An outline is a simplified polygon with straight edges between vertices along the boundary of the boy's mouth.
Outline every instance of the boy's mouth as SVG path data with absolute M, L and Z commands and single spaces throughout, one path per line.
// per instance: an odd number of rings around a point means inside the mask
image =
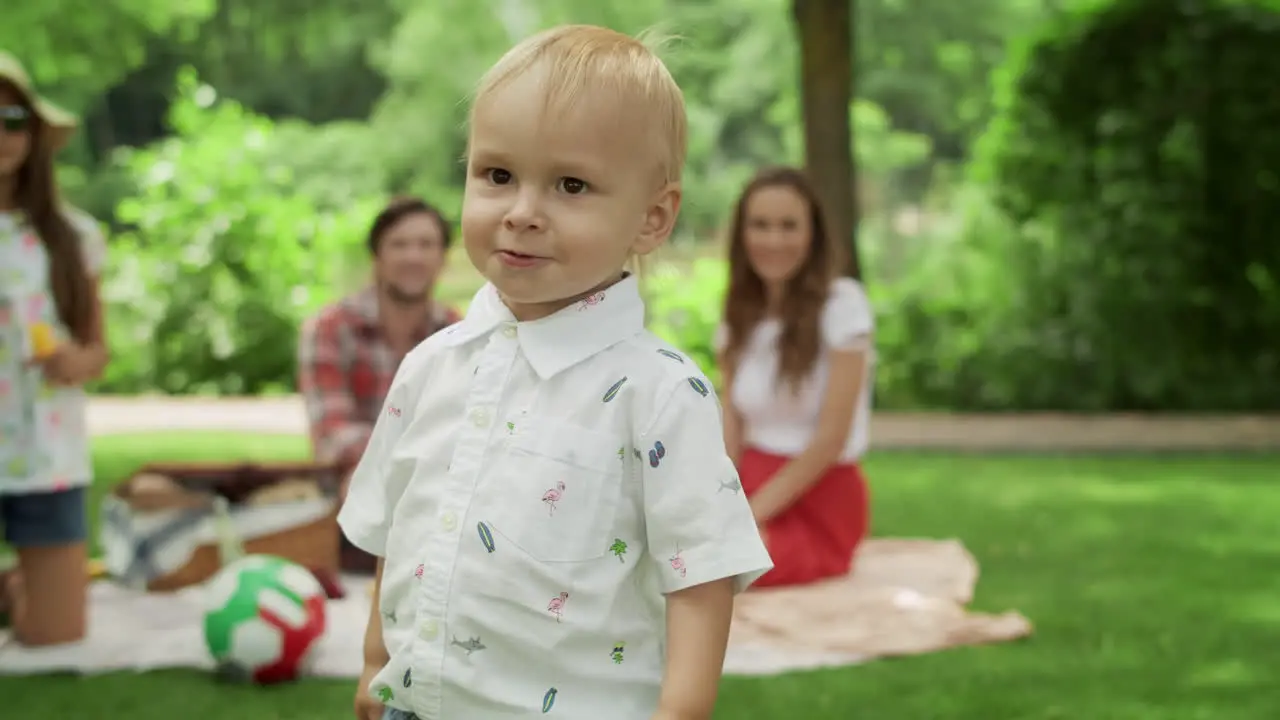
M 497 254 L 499 258 L 503 263 L 513 267 L 525 268 L 534 266 L 546 260 L 546 258 L 539 256 L 508 250 L 498 250 Z

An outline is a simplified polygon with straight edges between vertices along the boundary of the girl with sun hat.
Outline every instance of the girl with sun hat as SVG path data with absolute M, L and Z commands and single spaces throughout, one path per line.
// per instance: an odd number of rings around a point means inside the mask
M 105 241 L 96 221 L 61 202 L 54 175 L 54 155 L 66 145 L 78 124 L 73 116 L 37 94 L 27 73 L 15 57 L 0 51 L 0 443 L 0 537 L 17 550 L 17 569 L 0 575 L 0 612 L 6 613 L 17 641 L 29 645 L 53 645 L 81 640 L 86 632 L 86 493 L 92 474 L 82 385 L 100 376 L 107 359 L 99 279 L 105 259 Z

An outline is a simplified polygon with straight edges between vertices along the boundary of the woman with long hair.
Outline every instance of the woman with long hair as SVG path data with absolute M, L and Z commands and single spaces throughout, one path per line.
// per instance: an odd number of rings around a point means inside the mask
M 54 154 L 64 146 L 77 124 L 72 116 L 36 95 L 25 71 L 14 57 L 0 52 L 0 446 L 0 524 L 4 540 L 18 551 L 18 569 L 0 576 L 0 610 L 7 615 L 17 641 L 29 645 L 52 645 L 80 640 L 86 632 L 86 493 L 92 477 L 82 384 L 97 378 L 108 362 L 98 280 L 105 258 L 105 242 L 95 220 L 61 202 L 54 177 Z
M 871 401 L 873 313 L 860 283 L 840 275 L 844 256 L 842 245 L 829 234 L 820 202 L 808 178 L 800 170 L 782 167 L 762 170 L 744 188 L 732 219 L 729 249 L 729 287 L 716 345 L 722 372 L 726 444 L 739 469 L 742 485 L 776 566 L 756 586 L 798 585 L 849 572 L 855 548 L 868 531 L 868 488 L 858 462 L 867 448 Z

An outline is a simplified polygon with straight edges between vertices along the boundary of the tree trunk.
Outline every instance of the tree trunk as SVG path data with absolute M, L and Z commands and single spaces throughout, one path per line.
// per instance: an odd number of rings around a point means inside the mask
M 806 165 L 824 204 L 826 218 L 833 237 L 847 244 L 847 258 L 843 270 L 853 277 L 861 279 L 857 240 L 858 208 L 857 185 L 850 112 L 854 91 L 853 65 L 855 0 L 793 0 L 793 11 L 798 32 L 801 58 L 801 100 L 803 112 Z

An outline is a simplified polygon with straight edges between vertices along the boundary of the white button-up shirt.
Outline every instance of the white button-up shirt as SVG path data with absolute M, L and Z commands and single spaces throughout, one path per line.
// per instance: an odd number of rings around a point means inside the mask
M 643 304 L 633 277 L 540 321 L 517 323 L 490 284 L 479 290 L 464 321 L 427 339 L 404 358 L 338 520 L 353 544 L 385 558 L 379 610 L 390 661 L 371 683 L 371 692 L 390 707 L 410 711 L 423 720 L 553 716 L 586 720 L 647 720 L 656 706 L 665 659 L 665 594 L 727 577 L 741 591 L 772 566 L 723 443 L 719 403 L 709 383 L 693 362 L 645 330 Z

